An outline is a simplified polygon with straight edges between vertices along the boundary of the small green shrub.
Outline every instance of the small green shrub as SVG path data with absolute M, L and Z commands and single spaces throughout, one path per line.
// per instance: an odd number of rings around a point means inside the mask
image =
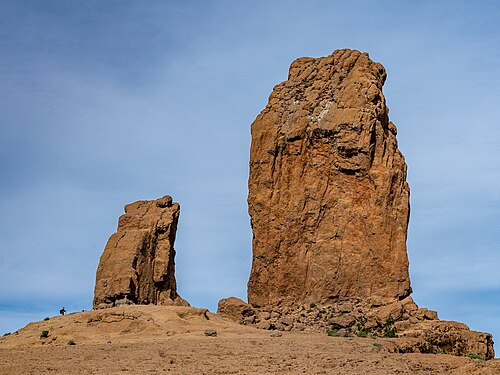
M 5 337 L 11 335 L 11 333 L 9 332 L 5 333 L 4 332 L 3 337 Z
M 396 338 L 397 336 L 397 331 L 395 327 L 394 326 L 394 319 L 390 316 L 389 316 L 386 321 L 382 331 L 382 337 L 387 338 Z
M 396 330 L 394 327 L 388 328 L 384 327 L 384 328 L 383 332 L 382 337 L 387 338 L 396 338 L 397 336 Z
M 356 336 L 359 337 L 366 338 L 368 336 L 368 332 L 370 332 L 366 329 L 362 330 L 361 330 L 356 333 Z
M 316 307 L 316 304 L 315 303 L 311 303 L 310 306 L 311 310 L 312 309 Z
M 336 329 L 332 329 L 327 332 L 328 337 L 329 336 L 334 337 L 339 337 L 341 336 L 337 330 Z
M 467 357 L 471 359 L 482 361 L 483 361 L 483 358 L 477 354 L 471 352 L 467 354 Z
M 49 334 L 49 331 L 45 330 L 41 332 L 40 338 L 47 338 Z
M 69 340 L 67 344 L 68 345 L 73 346 L 71 345 L 76 345 L 75 341 L 73 340 Z
M 365 327 L 366 319 L 363 317 L 358 321 L 357 326 L 358 332 L 357 330 L 356 336 L 361 337 L 367 337 L 370 331 L 371 330 Z
M 48 321 L 50 318 L 49 317 L 45 317 L 44 320 L 44 321 Z

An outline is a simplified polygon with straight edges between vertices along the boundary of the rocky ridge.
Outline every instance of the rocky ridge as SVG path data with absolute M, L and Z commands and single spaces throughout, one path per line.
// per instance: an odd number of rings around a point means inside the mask
M 180 205 L 167 195 L 159 199 L 151 201 L 139 201 L 125 206 L 125 213 L 119 219 L 117 232 L 110 237 L 100 260 L 96 275 L 93 306 L 98 309 L 130 304 L 181 305 L 189 305 L 177 293 L 174 259 L 175 255 L 174 244 L 180 211 Z

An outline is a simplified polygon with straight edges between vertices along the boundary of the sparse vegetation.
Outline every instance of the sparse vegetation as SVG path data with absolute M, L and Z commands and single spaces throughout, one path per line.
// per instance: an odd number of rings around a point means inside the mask
M 326 312 L 326 310 L 322 309 L 318 312 L 321 314 L 325 314 Z
M 11 333 L 9 332 L 5 333 L 4 332 L 3 337 L 5 337 L 11 335 Z
M 315 303 L 311 303 L 310 306 L 311 310 L 312 309 L 316 307 L 316 304 Z
M 361 337 L 367 337 L 371 330 L 365 327 L 366 320 L 364 317 L 360 319 L 357 324 L 357 329 L 356 336 Z
M 370 332 L 366 329 L 362 329 L 364 330 L 361 330 L 357 332 L 356 331 L 356 336 L 359 337 L 366 338 L 368 336 L 368 332 Z
M 335 337 L 339 337 L 341 336 L 338 331 L 337 329 L 332 329 L 327 332 L 328 337 L 329 336 Z
M 383 345 L 378 342 L 377 343 L 376 341 L 372 343 L 372 345 L 379 349 L 382 348 Z
M 48 321 L 50 318 L 49 317 L 45 317 L 44 320 L 44 321 Z
M 73 340 L 69 340 L 67 344 L 68 345 L 73 346 L 71 345 L 76 345 L 75 341 Z
M 334 330 L 338 330 L 342 328 L 339 324 L 335 323 L 334 322 L 331 326 L 331 329 Z
M 482 357 L 475 353 L 470 352 L 470 353 L 467 354 L 467 357 L 471 359 L 482 361 L 485 360 Z
M 396 338 L 397 336 L 397 331 L 395 327 L 394 326 L 394 319 L 390 316 L 389 316 L 386 321 L 382 331 L 382 337 L 387 338 Z
M 40 337 L 41 338 L 47 338 L 49 334 L 49 331 L 47 330 L 45 330 L 41 332 Z

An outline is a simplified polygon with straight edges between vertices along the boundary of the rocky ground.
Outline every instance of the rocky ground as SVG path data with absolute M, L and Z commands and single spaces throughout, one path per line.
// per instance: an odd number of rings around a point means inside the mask
M 110 309 L 98 310 L 53 317 L 48 320 L 32 323 L 15 333 L 0 338 L 0 374 L 109 374 L 124 373 L 145 374 L 149 373 L 198 374 L 266 374 L 270 373 L 303 374 L 500 374 L 500 360 L 482 361 L 470 358 L 441 354 L 397 354 L 397 339 L 350 337 L 330 337 L 326 333 L 284 332 L 270 331 L 237 324 L 201 309 L 185 307 L 150 306 L 124 306 Z M 206 336 L 206 330 L 215 330 L 218 336 Z M 45 338 L 41 337 L 43 331 L 47 331 Z

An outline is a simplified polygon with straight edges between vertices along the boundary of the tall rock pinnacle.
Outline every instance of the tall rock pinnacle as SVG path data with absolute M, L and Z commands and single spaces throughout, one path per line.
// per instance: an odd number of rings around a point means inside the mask
M 248 202 L 253 232 L 253 264 L 248 286 L 248 300 L 251 305 L 262 306 L 290 302 L 306 303 L 349 298 L 377 297 L 400 300 L 411 294 L 406 247 L 406 241 L 409 216 L 409 188 L 406 182 L 406 163 L 397 146 L 395 126 L 389 120 L 388 111 L 382 89 L 386 76 L 384 66 L 370 60 L 368 54 L 345 49 L 323 58 L 299 58 L 291 64 L 288 79 L 275 87 L 264 110 L 258 115 L 251 128 L 252 138 Z
M 119 304 L 155 304 L 162 305 L 177 304 L 188 305 L 185 301 L 177 295 L 174 259 L 175 255 L 174 244 L 180 210 L 179 204 L 173 201 L 169 195 L 153 201 L 139 201 L 125 206 L 125 214 L 120 217 L 117 232 L 110 237 L 103 253 L 97 270 L 93 304 L 95 308 L 101 308 L 112 307 Z

